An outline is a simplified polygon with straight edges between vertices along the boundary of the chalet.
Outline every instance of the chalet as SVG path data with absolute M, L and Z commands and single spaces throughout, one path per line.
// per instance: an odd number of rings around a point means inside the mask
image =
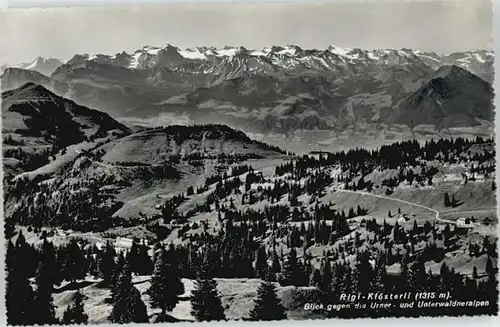
M 399 224 L 404 223 L 410 220 L 410 218 L 408 214 L 405 214 L 401 215 L 397 220 Z
M 456 224 L 457 227 L 462 228 L 472 228 L 473 226 L 473 225 L 472 221 L 468 218 L 460 217 L 462 218 L 457 219 Z

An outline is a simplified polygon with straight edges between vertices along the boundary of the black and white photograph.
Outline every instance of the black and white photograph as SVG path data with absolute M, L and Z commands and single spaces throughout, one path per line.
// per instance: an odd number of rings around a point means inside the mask
M 3 211 L 6 321 L 8 325 L 75 325 L 235 321 L 336 320 L 354 318 L 492 316 L 498 313 L 498 225 L 496 199 L 493 8 L 492 0 L 449 0 L 305 1 L 283 2 L 204 2 L 8 9 L 0 13 Z

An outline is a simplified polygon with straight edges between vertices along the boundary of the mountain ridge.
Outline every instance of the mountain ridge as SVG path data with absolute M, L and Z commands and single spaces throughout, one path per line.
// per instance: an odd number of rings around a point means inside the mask
M 440 54 L 404 48 L 400 49 L 381 49 L 367 50 L 356 48 L 344 48 L 332 45 L 324 49 L 304 49 L 295 45 L 285 45 L 268 47 L 252 50 L 241 47 L 226 46 L 222 48 L 209 47 L 203 46 L 182 49 L 169 44 L 164 47 L 148 46 L 136 50 L 130 54 L 124 51 L 113 55 L 100 54 L 94 55 L 87 54 L 81 55 L 76 55 L 67 62 L 67 65 L 84 58 L 90 61 L 108 62 L 134 69 L 143 69 L 150 68 L 156 64 L 155 58 L 161 57 L 168 53 L 171 59 L 175 59 L 177 63 L 182 62 L 212 61 L 223 58 L 233 58 L 239 56 L 270 59 L 273 64 L 287 68 L 293 67 L 304 63 L 305 58 L 312 56 L 318 56 L 317 63 L 306 62 L 305 65 L 314 65 L 318 68 L 333 68 L 323 62 L 326 57 L 331 56 L 345 64 L 362 61 L 387 64 L 400 62 L 401 60 L 418 59 L 433 67 L 440 62 L 449 63 L 454 60 L 463 67 L 471 65 L 474 61 L 483 63 L 492 61 L 493 52 L 483 49 L 475 51 L 466 51 L 447 54 Z
M 27 83 L 18 88 L 3 92 L 1 96 L 2 100 L 2 117 L 3 155 L 11 164 L 6 166 L 8 173 L 30 171 L 48 164 L 51 157 L 58 161 L 55 157 L 65 155 L 67 147 L 82 144 L 90 145 L 97 140 L 110 139 L 129 134 L 129 129 L 112 118 L 108 114 L 79 105 L 72 101 L 59 96 L 51 92 L 44 87 L 34 83 Z
M 406 107 L 420 103 L 409 99 L 432 94 L 421 91 L 433 79 L 434 87 L 438 87 L 440 73 L 448 76 L 447 87 L 471 88 L 483 93 L 477 99 L 492 99 L 492 90 L 481 82 L 490 83 L 493 75 L 493 53 L 486 51 L 457 53 L 444 55 L 407 49 L 395 50 L 360 50 L 332 46 L 322 50 L 306 49 L 291 45 L 254 50 L 241 47 L 200 47 L 184 49 L 168 45 L 164 47 L 145 46 L 131 54 L 124 51 L 115 55 L 77 55 L 56 69 L 51 76 L 35 75 L 30 71 L 11 69 L 2 74 L 2 85 L 10 87 L 29 81 L 40 83 L 56 93 L 87 107 L 99 108 L 117 119 L 141 119 L 146 125 L 156 120 L 194 124 L 219 122 L 265 137 L 272 134 L 281 139 L 294 138 L 301 145 L 305 134 L 315 134 L 319 141 L 331 143 L 340 137 L 355 140 L 360 133 L 375 132 L 384 140 L 394 124 L 407 126 L 411 131 L 419 121 L 441 130 L 443 123 L 442 115 L 426 115 L 426 119 L 416 119 Z M 463 128 L 478 127 L 476 118 L 447 119 L 445 126 Z M 441 108 L 448 99 L 428 100 L 433 112 L 454 112 Z M 478 118 L 483 121 L 491 107 L 483 100 L 478 107 Z M 466 70 L 480 79 L 476 79 L 460 71 L 446 72 L 453 65 Z M 310 141 L 303 146 L 310 150 Z

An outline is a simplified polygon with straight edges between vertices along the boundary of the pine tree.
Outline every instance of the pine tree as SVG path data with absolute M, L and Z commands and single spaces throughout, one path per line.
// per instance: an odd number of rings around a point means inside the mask
M 427 291 L 429 287 L 428 282 L 428 278 L 427 273 L 425 269 L 425 264 L 424 260 L 422 256 L 420 256 L 411 267 L 410 272 L 411 280 L 411 284 L 416 291 L 423 292 Z
M 168 260 L 166 251 L 162 249 L 156 257 L 153 274 L 151 282 L 151 286 L 148 292 L 150 296 L 152 307 L 162 309 L 162 317 L 166 317 L 166 311 L 172 311 L 179 301 L 179 297 L 184 291 L 184 287 L 181 281 L 179 268 Z
M 10 240 L 7 246 L 6 263 L 7 272 L 6 281 L 6 300 L 7 322 L 10 325 L 29 325 L 35 323 L 32 319 L 33 301 L 34 294 L 27 276 L 23 268 L 25 258 L 20 257 L 14 244 Z
M 267 262 L 267 256 L 264 245 L 263 247 L 262 245 L 257 252 L 255 263 L 255 275 L 259 278 L 263 279 L 267 276 L 267 271 L 270 269 Z
M 127 255 L 127 260 L 130 266 L 132 273 L 138 272 L 139 268 L 138 259 L 139 247 L 135 238 L 132 242 L 132 243 L 131 247 Z
M 280 284 L 284 286 L 290 285 L 294 285 L 294 283 L 297 283 L 297 268 L 298 264 L 297 259 L 296 252 L 295 248 L 291 248 L 290 253 L 289 252 L 287 260 L 285 262 L 282 267 L 282 272 L 280 280 Z
M 103 285 L 109 285 L 112 281 L 113 274 L 115 263 L 114 259 L 116 254 L 111 244 L 108 243 L 104 251 L 103 252 L 99 252 L 98 265 L 99 276 L 103 279 Z
M 396 284 L 395 288 L 399 291 L 401 292 L 410 291 L 413 289 L 410 283 L 411 279 L 411 277 L 407 261 L 403 260 L 401 263 L 400 270 L 400 277 L 398 280 L 398 284 Z
M 136 271 L 139 275 L 149 275 L 152 273 L 153 269 L 153 264 L 150 257 L 148 253 L 148 248 L 146 244 L 141 243 L 138 248 L 137 259 L 137 266 L 138 264 Z
M 318 287 L 320 285 L 321 281 L 321 274 L 320 270 L 316 269 L 313 269 L 312 274 L 311 272 L 309 284 L 310 286 L 314 286 Z
M 374 276 L 372 267 L 369 261 L 370 255 L 368 251 L 362 251 L 357 254 L 356 263 L 354 274 L 355 285 L 357 292 L 368 293 L 370 286 L 370 282 Z
M 22 268 L 24 268 L 19 272 L 24 274 L 28 277 L 33 277 L 36 273 L 38 267 L 39 261 L 39 254 L 37 250 L 32 246 L 26 242 L 25 237 L 20 230 L 15 243 L 16 252 L 18 257 L 22 260 L 23 264 Z
M 54 284 L 58 284 L 61 280 L 61 276 L 60 272 L 58 268 L 56 257 L 56 253 L 53 245 L 44 238 L 42 246 L 42 251 L 40 261 L 44 262 L 46 266 L 48 276 L 51 276 L 52 282 Z
M 256 321 L 264 321 L 281 320 L 287 318 L 285 311 L 285 309 L 281 303 L 280 299 L 277 297 L 275 285 L 270 282 L 263 282 L 259 287 L 257 291 L 257 299 L 254 300 L 255 305 L 254 306 L 250 313 L 250 319 Z
M 379 292 L 383 293 L 386 289 L 387 275 L 385 255 L 381 252 L 379 252 L 376 261 L 375 266 L 374 277 L 371 282 L 370 287 L 373 292 Z
M 88 324 L 88 315 L 85 313 L 83 303 L 83 295 L 78 291 L 75 295 L 75 300 L 74 304 L 68 306 L 66 310 L 63 315 L 63 320 L 62 320 L 64 324 Z
M 281 269 L 281 265 L 277 254 L 275 251 L 272 256 L 271 271 L 271 272 L 273 276 L 273 280 L 276 280 L 276 276 L 280 273 Z
M 324 261 L 322 265 L 321 278 L 320 282 L 319 287 L 320 292 L 324 295 L 328 295 L 332 292 L 331 286 L 333 275 L 331 267 L 331 263 L 327 260 L 325 261 Z
M 487 260 L 485 270 L 488 276 L 493 277 L 496 275 L 496 270 L 493 265 L 491 258 L 492 257 L 488 257 Z
M 131 279 L 131 269 L 127 263 L 124 267 L 117 284 L 117 289 L 115 297 L 113 299 L 113 308 L 109 318 L 111 322 L 118 323 L 129 323 L 133 322 L 138 323 L 148 322 L 148 318 L 146 306 L 142 300 L 139 291 L 133 285 Z
M 19 259 L 17 254 L 16 248 L 12 241 L 8 241 L 7 246 L 5 258 L 5 267 L 7 272 L 9 273 L 15 270 L 16 266 L 17 263 Z
M 225 320 L 224 310 L 222 306 L 220 296 L 217 290 L 217 283 L 212 279 L 208 279 L 204 276 L 204 272 L 202 272 L 195 282 L 195 289 L 192 291 L 191 302 L 192 309 L 191 314 L 199 321 L 212 321 Z
M 447 192 L 444 195 L 444 205 L 445 207 L 449 207 L 451 204 L 449 196 Z
M 59 321 L 55 318 L 55 313 L 52 296 L 53 285 L 52 282 L 52 276 L 48 274 L 50 273 L 47 267 L 43 261 L 41 261 L 37 270 L 35 279 L 36 283 L 36 289 L 34 297 L 34 301 L 33 310 L 29 313 L 33 315 L 33 317 L 35 322 L 40 325 L 47 324 L 55 324 Z
M 119 279 L 122 273 L 123 269 L 127 263 L 127 260 L 124 255 L 122 251 L 118 254 L 118 258 L 114 266 L 113 272 L 112 274 L 110 287 L 111 289 L 111 298 L 114 299 L 118 291 L 118 287 L 117 289 Z
M 66 249 L 63 267 L 66 280 L 73 282 L 77 280 L 85 277 L 87 272 L 86 269 L 86 261 L 85 256 L 82 250 L 75 239 L 72 239 Z

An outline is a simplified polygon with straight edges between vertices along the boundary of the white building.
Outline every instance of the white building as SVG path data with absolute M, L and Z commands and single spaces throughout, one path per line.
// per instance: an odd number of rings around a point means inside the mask
M 472 228 L 473 226 L 473 225 L 472 221 L 468 218 L 460 217 L 462 218 L 457 219 L 456 223 L 457 227 L 468 228 Z

